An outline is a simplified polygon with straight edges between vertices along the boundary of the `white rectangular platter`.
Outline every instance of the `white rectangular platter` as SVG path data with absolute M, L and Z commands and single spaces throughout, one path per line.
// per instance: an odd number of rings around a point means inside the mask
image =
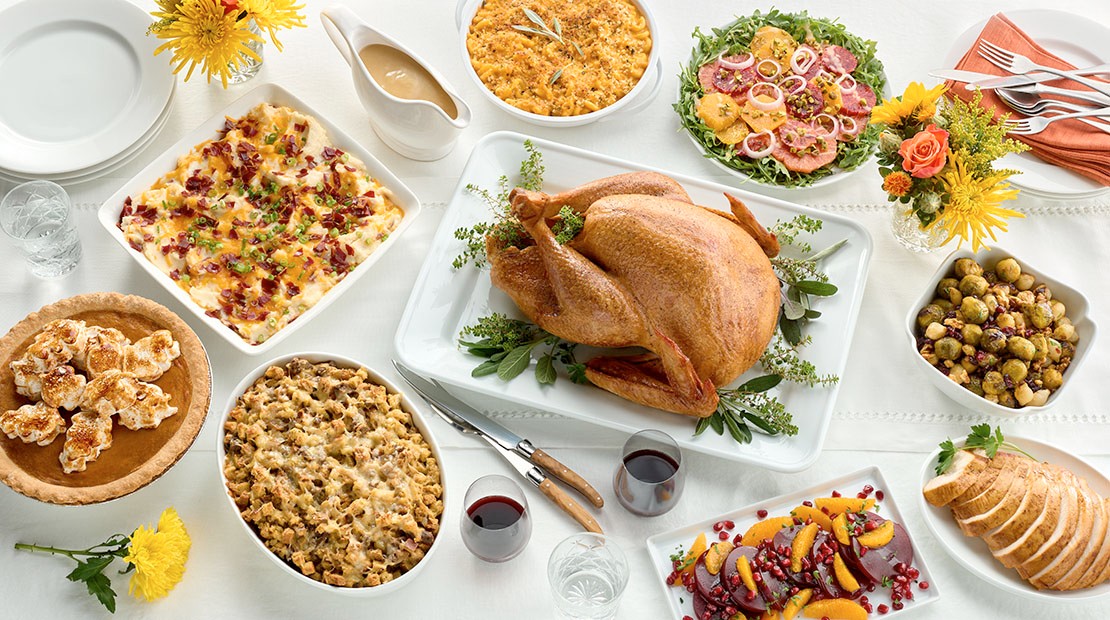
M 903 610 L 892 610 L 884 615 L 872 613 L 872 617 L 890 617 L 919 608 L 938 599 L 940 594 L 917 544 L 917 538 L 895 503 L 891 490 L 877 467 L 874 466 L 824 482 L 804 490 L 782 495 L 680 528 L 649 537 L 646 542 L 658 583 L 663 588 L 673 617 L 677 619 L 692 614 L 692 594 L 679 586 L 667 586 L 666 579 L 672 568 L 670 557 L 679 548 L 687 550 L 699 533 L 706 532 L 710 544 L 716 540 L 712 538 L 714 523 L 731 519 L 736 525 L 732 532 L 742 534 L 759 519 L 758 510 L 767 510 L 767 517 L 786 516 L 803 502 L 819 497 L 829 497 L 834 490 L 846 497 L 854 497 L 866 484 L 884 493 L 883 500 L 877 502 L 878 514 L 899 524 L 906 530 L 914 549 L 913 567 L 919 570 L 919 582 L 929 582 L 929 587 L 924 590 L 912 585 L 914 600 L 905 602 Z M 871 604 L 877 609 L 879 604 L 891 605 L 888 588 L 876 588 L 874 592 L 865 593 Z
M 461 350 L 456 341 L 462 329 L 494 311 L 522 317 L 508 296 L 492 286 L 488 272 L 469 266 L 456 270 L 451 263 L 466 247 L 454 237 L 454 230 L 493 219 L 485 203 L 465 187 L 470 184 L 496 192 L 499 177 L 507 174 L 512 181 L 526 155 L 523 143 L 529 138 L 543 155 L 545 191 L 556 192 L 605 176 L 652 168 L 512 132 L 496 132 L 484 138 L 475 147 L 430 248 L 396 333 L 396 348 L 401 361 L 414 370 L 448 384 L 516 403 L 528 409 L 552 412 L 632 433 L 649 427 L 672 435 L 682 447 L 779 471 L 800 471 L 813 464 L 821 450 L 839 387 L 811 388 L 794 385 L 776 387 L 779 398 L 793 414 L 800 433 L 793 437 L 756 434 L 752 443 L 740 446 L 727 433 L 720 437 L 710 430 L 694 438 L 695 419 L 641 406 L 589 385 L 577 385 L 563 377 L 553 385 L 541 386 L 527 371 L 508 383 L 493 375 L 474 379 L 470 371 L 483 360 Z M 865 284 L 872 243 L 865 228 L 846 218 L 721 185 L 660 171 L 678 180 L 698 205 L 727 210 L 724 191 L 742 199 L 765 226 L 803 214 L 825 221 L 822 230 L 808 240 L 816 251 L 846 238 L 847 244 L 823 263 L 831 282 L 840 288 L 835 296 L 815 301 L 814 309 L 824 313 L 804 330 L 814 343 L 802 350 L 802 356 L 815 364 L 819 374 L 840 374 L 845 366 Z M 746 373 L 738 382 L 763 374 L 757 368 Z
M 107 231 L 138 264 L 199 319 L 239 350 L 248 355 L 259 355 L 265 353 L 322 312 L 374 265 L 400 238 L 420 212 L 421 205 L 416 195 L 378 160 L 356 141 L 299 98 L 275 84 L 263 84 L 245 94 L 182 138 L 126 183 L 99 208 L 98 220 Z M 257 105 L 264 102 L 289 107 L 316 118 L 326 130 L 331 144 L 361 160 L 371 176 L 379 181 L 389 192 L 390 199 L 405 211 L 399 226 L 375 251 L 320 298 L 317 303 L 266 341 L 256 345 L 250 344 L 216 318 L 207 316 L 204 309 L 192 300 L 189 294 L 139 252 L 131 248 L 117 224 L 126 197 L 139 195 L 176 166 L 179 158 L 201 142 L 216 138 L 224 126 L 224 117 L 241 117 Z

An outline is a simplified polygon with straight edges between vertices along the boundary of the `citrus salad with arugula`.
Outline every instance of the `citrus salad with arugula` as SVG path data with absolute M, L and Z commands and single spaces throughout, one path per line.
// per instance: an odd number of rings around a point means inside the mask
M 871 111 L 886 85 L 882 65 L 875 55 L 875 43 L 850 34 L 843 25 L 803 13 L 788 14 L 773 10 L 740 18 L 707 36 L 697 28 L 692 35 L 698 40 L 689 62 L 680 75 L 679 101 L 674 105 L 683 125 L 708 157 L 759 183 L 782 187 L 805 187 L 838 171 L 855 169 L 871 155 L 877 142 L 878 129 L 868 126 Z

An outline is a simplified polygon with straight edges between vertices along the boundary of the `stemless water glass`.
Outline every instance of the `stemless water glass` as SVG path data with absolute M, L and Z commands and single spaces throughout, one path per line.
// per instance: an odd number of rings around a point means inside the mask
M 621 461 L 614 474 L 614 490 L 619 502 L 629 511 L 642 516 L 656 516 L 667 512 L 677 504 L 684 488 L 685 470 L 681 467 L 682 456 L 677 443 L 666 433 L 656 430 L 645 430 L 632 435 L 624 444 Z
M 548 563 L 548 575 L 556 607 L 563 618 L 600 620 L 615 617 L 622 594 L 629 580 L 629 567 L 625 554 L 613 540 L 603 535 L 591 533 L 581 533 L 573 535 L 559 543 L 551 553 Z
M 71 217 L 70 200 L 63 188 L 49 181 L 30 181 L 15 187 L 0 202 L 0 228 L 15 241 L 26 257 L 31 274 L 42 277 L 55 277 L 65 275 L 74 269 L 81 257 L 81 247 L 76 227 Z
M 489 475 L 478 479 L 470 485 L 465 495 L 463 513 L 460 526 L 461 534 L 465 545 L 474 555 L 488 562 L 502 562 L 512 559 L 521 553 L 529 541 L 532 527 L 527 501 L 521 488 L 510 479 L 499 475 Z

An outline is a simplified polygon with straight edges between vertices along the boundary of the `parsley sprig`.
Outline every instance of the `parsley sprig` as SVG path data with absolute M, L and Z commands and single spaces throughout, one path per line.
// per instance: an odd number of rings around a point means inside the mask
M 1032 459 L 1038 460 L 1018 446 L 1005 440 L 1000 427 L 995 427 L 993 434 L 989 424 L 984 423 L 970 427 L 972 430 L 966 438 L 963 446 L 957 448 L 950 438 L 940 444 L 941 450 L 935 470 L 938 476 L 944 473 L 950 468 L 958 450 L 966 450 L 983 449 L 988 458 L 993 459 L 1001 448 L 1012 450 Z

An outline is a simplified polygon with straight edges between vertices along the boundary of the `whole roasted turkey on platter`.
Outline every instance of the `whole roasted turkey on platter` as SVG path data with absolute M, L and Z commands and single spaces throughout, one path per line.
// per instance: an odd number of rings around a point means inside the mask
M 529 319 L 548 332 L 570 341 L 596 347 L 641 347 L 648 352 L 640 355 L 598 356 L 586 363 L 586 375 L 593 384 L 629 400 L 666 411 L 705 417 L 717 409 L 717 387 L 730 383 L 757 362 L 775 332 L 780 304 L 780 284 L 768 259 L 778 254 L 779 244 L 738 199 L 727 195 L 732 214 L 695 205 L 679 183 L 659 173 L 637 172 L 601 179 L 553 196 L 517 188 L 511 193 L 512 213 L 531 237 L 531 244 L 519 249 L 491 234 L 486 240 L 493 284 L 507 293 Z M 564 205 L 585 217 L 582 229 L 571 241 L 560 245 L 551 228 Z

